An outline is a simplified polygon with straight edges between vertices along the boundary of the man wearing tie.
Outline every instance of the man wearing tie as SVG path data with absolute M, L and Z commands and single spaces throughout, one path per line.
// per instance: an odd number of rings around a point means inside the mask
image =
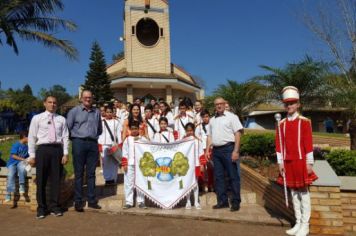
M 32 165 L 36 164 L 36 178 L 37 190 L 36 194 L 38 206 L 37 209 L 37 219 L 43 219 L 49 211 L 53 216 L 62 216 L 63 214 L 59 205 L 61 179 L 63 167 L 68 161 L 68 152 L 69 134 L 65 118 L 55 113 L 57 108 L 57 102 L 56 98 L 52 96 L 47 96 L 44 102 L 45 111 L 37 115 L 35 115 L 31 121 L 28 138 L 29 154 L 29 163 Z M 47 209 L 46 198 L 46 187 L 49 175 L 51 179 L 49 207 Z

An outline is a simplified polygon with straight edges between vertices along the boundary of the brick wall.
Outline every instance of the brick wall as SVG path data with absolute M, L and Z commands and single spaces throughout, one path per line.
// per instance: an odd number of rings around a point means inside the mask
M 344 235 L 344 233 L 348 233 L 355 234 L 356 230 L 356 191 L 350 191 L 340 190 L 340 186 L 311 186 L 310 188 L 312 209 L 310 224 L 310 230 L 311 234 L 324 235 Z M 271 210 L 271 214 L 275 214 L 289 220 L 292 224 L 294 221 L 294 213 L 291 201 L 290 201 L 288 210 L 285 206 L 283 188 L 269 180 L 245 165 L 241 164 L 241 175 L 243 188 L 254 191 L 257 195 L 257 203 Z
M 344 227 L 343 214 L 341 204 L 341 196 L 340 187 L 311 186 L 310 188 L 312 208 L 312 213 L 310 223 L 310 232 L 314 234 L 331 235 L 343 235 L 344 231 Z
M 273 183 L 252 169 L 241 163 L 241 181 L 244 189 L 250 190 L 256 193 L 257 197 L 257 203 L 262 206 L 266 207 L 266 208 L 271 210 L 271 214 L 277 214 L 282 217 L 286 219 L 292 223 L 295 221 L 294 214 L 292 206 L 291 197 L 289 197 L 289 208 L 286 208 L 285 202 L 284 191 L 280 186 Z
M 27 176 L 25 185 L 26 187 L 26 192 L 27 192 L 25 196 L 20 196 L 18 189 L 19 189 L 18 180 L 16 180 L 16 187 L 17 191 L 13 197 L 12 195 L 12 201 L 6 203 L 4 202 L 5 196 L 7 193 L 6 189 L 7 181 L 7 168 L 1 167 L 0 170 L 0 204 L 2 205 L 17 206 L 24 207 L 28 207 L 35 210 L 37 205 L 36 200 L 36 185 L 33 180 L 33 176 L 30 174 Z
M 342 210 L 344 226 L 345 231 L 350 232 L 354 232 L 356 235 L 356 191 L 341 191 L 341 196 Z

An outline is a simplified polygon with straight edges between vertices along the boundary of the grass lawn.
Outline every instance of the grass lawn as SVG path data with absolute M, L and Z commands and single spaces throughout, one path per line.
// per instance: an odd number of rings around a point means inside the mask
M 16 139 L 12 139 L 14 140 L 10 140 L 3 142 L 0 143 L 0 152 L 2 153 L 1 158 L 5 161 L 9 160 L 11 147 L 14 142 L 16 142 Z M 74 172 L 73 167 L 72 156 L 71 145 L 70 143 L 69 150 L 69 161 L 66 166 L 65 164 L 65 169 L 67 173 L 66 175 L 67 177 L 71 177 L 72 176 Z

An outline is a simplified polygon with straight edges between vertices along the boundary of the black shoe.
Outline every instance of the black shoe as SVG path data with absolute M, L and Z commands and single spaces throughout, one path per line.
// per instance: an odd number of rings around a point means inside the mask
M 81 203 L 75 203 L 74 207 L 75 209 L 75 211 L 80 212 L 84 212 L 83 204 Z
M 46 215 L 42 212 L 37 212 L 37 214 L 36 218 L 39 219 L 44 219 Z
M 215 205 L 211 208 L 216 209 L 218 209 L 229 208 L 229 204 L 228 203 L 224 204 L 219 204 L 219 203 Z
M 230 209 L 231 212 L 239 211 L 240 207 L 240 205 L 232 205 Z
M 88 203 L 88 207 L 94 209 L 98 209 L 98 210 L 102 208 L 99 204 L 98 206 L 98 203 Z
M 110 186 L 115 185 L 115 181 L 113 180 L 107 180 L 109 181 L 105 181 L 105 185 L 108 186 Z

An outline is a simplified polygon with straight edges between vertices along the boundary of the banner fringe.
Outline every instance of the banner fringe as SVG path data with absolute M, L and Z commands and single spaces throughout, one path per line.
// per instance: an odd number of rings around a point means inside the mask
M 159 202 L 160 201 L 154 199 L 150 196 L 148 195 L 143 191 L 135 185 L 134 184 L 134 189 L 139 193 L 143 195 L 149 199 L 152 203 L 158 207 L 159 207 L 166 210 L 170 210 L 174 208 L 176 206 L 194 190 L 194 188 L 198 187 L 197 183 L 194 183 L 183 195 L 174 202 L 171 206 L 167 207 L 163 204 Z

